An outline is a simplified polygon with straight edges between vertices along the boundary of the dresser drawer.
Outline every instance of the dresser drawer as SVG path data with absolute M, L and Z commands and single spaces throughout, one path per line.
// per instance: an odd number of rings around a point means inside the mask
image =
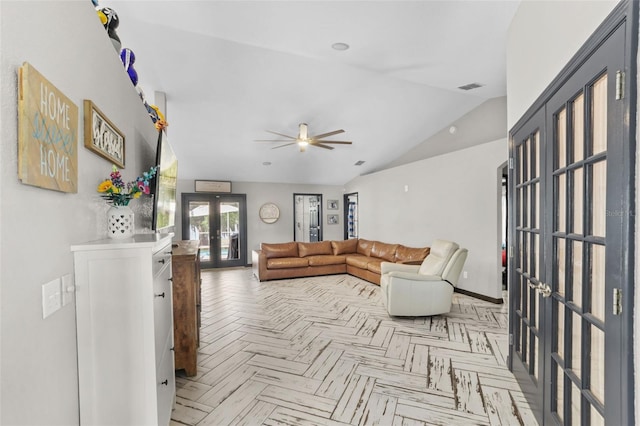
M 172 347 L 173 343 L 171 338 L 173 329 L 172 322 L 173 317 L 172 302 L 172 287 L 169 275 L 171 269 L 167 268 L 159 276 L 154 279 L 154 292 L 153 299 L 155 344 L 156 354 L 156 365 L 160 362 L 161 355 L 167 346 Z
M 153 269 L 153 274 L 155 278 L 162 272 L 164 268 L 168 268 L 171 263 L 171 251 L 169 245 L 153 255 L 152 261 Z
M 167 349 L 161 355 L 161 361 L 157 368 L 157 378 L 158 382 L 157 393 L 157 411 L 158 425 L 169 425 L 174 402 L 175 388 L 175 376 L 173 358 L 173 352 Z

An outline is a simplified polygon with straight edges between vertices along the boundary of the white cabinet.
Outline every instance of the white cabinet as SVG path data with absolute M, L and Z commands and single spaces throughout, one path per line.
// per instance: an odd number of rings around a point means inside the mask
M 173 347 L 173 324 L 171 266 L 171 235 L 142 234 L 126 240 L 101 240 L 73 246 L 75 270 L 80 416 L 80 423 L 84 425 L 168 425 L 175 398 L 175 381 Z

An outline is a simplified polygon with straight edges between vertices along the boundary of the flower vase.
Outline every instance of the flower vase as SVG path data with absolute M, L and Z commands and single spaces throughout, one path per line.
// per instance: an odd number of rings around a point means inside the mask
M 107 212 L 108 226 L 108 234 L 109 238 L 118 239 L 123 239 L 133 237 L 134 233 L 134 214 L 129 206 L 120 206 L 112 205 Z

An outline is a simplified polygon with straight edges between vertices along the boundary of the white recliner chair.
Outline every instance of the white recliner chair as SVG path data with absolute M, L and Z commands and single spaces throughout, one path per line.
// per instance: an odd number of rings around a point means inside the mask
M 383 302 L 390 316 L 431 316 L 450 312 L 454 288 L 457 284 L 461 272 L 468 253 L 467 249 L 461 248 L 454 242 L 442 240 L 437 240 L 432 244 L 430 252 L 421 265 L 407 265 L 385 262 L 381 263 L 381 289 Z

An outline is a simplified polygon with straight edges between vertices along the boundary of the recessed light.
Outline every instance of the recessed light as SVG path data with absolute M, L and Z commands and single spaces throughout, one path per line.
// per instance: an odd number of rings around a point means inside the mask
M 270 166 L 272 163 L 268 161 L 266 161 L 262 163 L 264 166 Z
M 365 161 L 364 160 L 360 160 L 358 161 L 353 165 L 358 166 L 359 166 L 365 163 Z
M 455 126 L 451 126 L 449 129 L 449 133 L 453 135 L 454 134 L 457 132 L 457 127 Z
M 351 47 L 347 44 L 342 42 L 337 42 L 331 45 L 334 50 L 343 51 L 347 50 Z

